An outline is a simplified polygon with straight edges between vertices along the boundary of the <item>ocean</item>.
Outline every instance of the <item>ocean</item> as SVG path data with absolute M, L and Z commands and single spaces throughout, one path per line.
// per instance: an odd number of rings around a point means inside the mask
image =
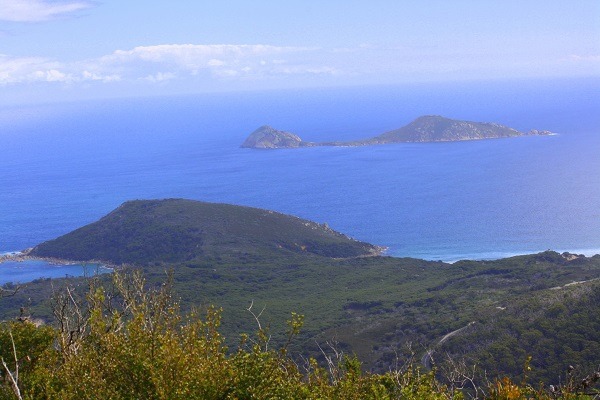
M 387 247 L 389 255 L 449 261 L 496 258 L 551 249 L 591 255 L 600 252 L 600 79 L 471 82 L 209 94 L 16 106 L 0 108 L 0 252 L 18 251 L 58 236 L 96 220 L 130 199 L 184 198 L 261 207 L 324 223 L 354 238 Z M 458 119 L 500 123 L 520 130 L 543 129 L 558 133 L 552 136 L 443 143 L 399 144 L 353 148 L 327 147 L 265 151 L 239 148 L 246 136 L 264 123 L 314 141 L 362 139 L 403 126 L 419 116 L 432 114 Z M 10 273 L 8 266 L 0 264 L 0 282 Z
M 20 262 L 14 261 L 6 261 L 0 264 L 0 285 L 3 285 L 12 283 L 17 284 L 29 282 L 40 279 L 59 278 L 82 276 L 92 276 L 97 274 L 110 273 L 112 269 L 96 264 L 83 265 L 79 264 L 59 264 L 51 263 L 41 260 L 29 260 Z

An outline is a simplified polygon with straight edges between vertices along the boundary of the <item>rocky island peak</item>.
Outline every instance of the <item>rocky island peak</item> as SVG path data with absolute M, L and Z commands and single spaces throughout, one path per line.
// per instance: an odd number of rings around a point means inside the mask
M 250 134 L 248 138 L 244 142 L 240 147 L 247 148 L 265 149 L 286 148 L 293 148 L 300 147 L 304 143 L 300 137 L 292 133 L 275 129 L 268 125 L 263 125 Z

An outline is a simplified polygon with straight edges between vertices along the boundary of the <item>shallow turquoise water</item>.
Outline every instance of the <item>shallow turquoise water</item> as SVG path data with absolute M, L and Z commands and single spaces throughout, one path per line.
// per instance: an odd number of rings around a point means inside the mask
M 0 264 L 0 286 L 10 282 L 17 284 L 32 281 L 38 279 L 86 276 L 113 272 L 108 268 L 93 264 L 87 265 L 69 265 L 51 264 L 45 261 L 29 260 L 24 262 L 7 261 Z

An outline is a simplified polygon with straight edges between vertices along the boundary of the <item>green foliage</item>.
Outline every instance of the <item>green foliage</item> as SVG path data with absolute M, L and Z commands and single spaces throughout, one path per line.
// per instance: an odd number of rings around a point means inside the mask
M 305 373 L 286 353 L 285 349 L 268 349 L 269 337 L 264 330 L 254 341 L 245 335 L 236 351 L 229 353 L 219 332 L 220 312 L 210 306 L 201 317 L 196 311 L 184 318 L 172 298 L 170 283 L 148 290 L 140 273 L 130 275 L 116 274 L 114 283 L 117 293 L 108 291 L 92 280 L 86 302 L 80 301 L 67 288 L 67 295 L 56 298 L 57 329 L 25 323 L 5 323 L 0 331 L 3 359 L 14 358 L 11 349 L 14 342 L 21 375 L 19 387 L 23 399 L 198 399 L 307 399 L 314 398 L 349 399 L 424 398 L 425 394 L 444 387 L 437 383 L 432 374 L 420 375 L 414 370 L 377 375 L 362 373 L 360 362 L 355 358 L 345 358 L 328 373 L 312 358 L 307 364 Z M 291 314 L 288 333 L 289 341 L 298 334 L 303 322 L 303 315 Z M 19 398 L 8 380 L 4 378 L 2 394 L 7 398 Z M 427 398 L 451 398 L 443 389 L 439 396 Z
M 397 360 L 412 355 L 407 348 L 411 343 L 423 353 L 431 348 L 436 351 L 435 358 L 447 352 L 458 358 L 467 354 L 492 377 L 507 375 L 516 380 L 521 372 L 520 365 L 527 355 L 532 355 L 533 377 L 537 380 L 551 381 L 564 372 L 565 363 L 574 363 L 586 370 L 598 364 L 600 316 L 593 293 L 577 289 L 593 287 L 600 276 L 600 256 L 590 258 L 548 251 L 543 253 L 492 261 L 462 261 L 452 264 L 404 258 L 380 257 L 355 257 L 376 250 L 373 246 L 351 240 L 319 224 L 263 210 L 182 200 L 128 202 L 98 222 L 35 248 L 34 254 L 80 259 L 104 259 L 115 263 L 127 261 L 142 267 L 150 285 L 159 285 L 168 262 L 173 264 L 172 284 L 180 297 L 182 311 L 189 312 L 195 307 L 211 304 L 222 306 L 224 345 L 235 346 L 235 337 L 254 328 L 244 306 L 252 302 L 267 311 L 261 316 L 265 326 L 271 326 L 271 342 L 286 352 L 301 350 L 305 357 L 321 357 L 316 343 L 335 338 L 343 350 L 357 354 L 366 370 L 383 372 L 393 368 Z M 38 281 L 0 303 L 0 317 L 12 316 L 29 299 L 28 306 L 36 316 L 51 319 L 51 311 L 45 300 L 52 296 L 50 281 Z M 283 325 L 291 309 L 300 309 L 307 315 L 297 341 L 291 343 Z M 462 330 L 442 344 L 437 344 L 447 333 Z M 103 277 L 105 287 L 110 278 Z
M 426 398 L 427 392 L 451 397 L 468 382 L 477 391 L 488 377 L 498 378 L 488 391 L 500 398 L 515 396 L 535 397 L 541 392 L 520 381 L 522 361 L 531 356 L 530 382 L 553 382 L 570 393 L 578 391 L 573 373 L 562 379 L 569 363 L 582 373 L 597 368 L 600 351 L 600 256 L 586 257 L 553 251 L 492 261 L 462 261 L 452 264 L 404 258 L 368 257 L 378 248 L 354 241 L 319 224 L 263 210 L 174 199 L 129 202 L 98 222 L 36 247 L 33 254 L 83 260 L 100 259 L 114 263 L 129 262 L 143 268 L 147 282 L 138 274 L 97 277 L 86 296 L 84 279 L 35 281 L 0 302 L 0 318 L 14 317 L 16 310 L 25 305 L 35 316 L 57 321 L 57 330 L 22 322 L 18 325 L 4 324 L 0 334 L 2 357 L 8 363 L 2 373 L 4 394 L 13 392 L 12 374 L 20 370 L 19 383 L 30 398 L 186 398 L 237 398 L 277 396 L 285 398 Z M 431 371 L 420 371 L 415 364 L 397 371 L 398 360 L 420 356 L 429 351 L 439 370 L 477 364 L 470 375 L 453 374 L 445 388 Z M 244 309 L 248 303 L 264 309 L 255 339 L 245 336 L 235 352 L 239 333 L 253 330 L 255 322 Z M 359 358 L 326 358 L 318 344 L 336 337 L 338 348 Z M 167 285 L 162 283 L 166 264 L 174 267 Z M 308 317 L 292 314 L 286 329 L 284 322 L 292 309 L 302 310 Z M 170 295 L 171 288 L 177 290 L 181 302 L 174 302 Z M 50 306 L 53 288 L 61 288 Z M 224 309 L 214 310 L 205 305 L 218 304 Z M 421 354 L 414 354 L 409 346 L 412 342 Z M 382 374 L 364 374 L 362 370 L 377 371 Z M 195 308 L 206 310 L 202 318 Z M 300 351 L 303 362 L 296 364 Z
M 51 327 L 45 326 L 38 326 L 29 320 L 0 323 L 0 358 L 2 362 L 0 373 L 0 377 L 4 384 L 0 388 L 0 399 L 8 398 L 12 398 L 13 388 L 10 375 L 12 375 L 16 382 L 21 385 L 28 386 L 34 384 L 36 378 L 33 372 L 52 344 L 54 337 L 54 331 Z
M 305 373 L 287 354 L 285 347 L 277 350 L 268 348 L 269 338 L 264 330 L 254 341 L 244 336 L 236 351 L 229 353 L 219 332 L 220 312 L 210 306 L 202 318 L 196 311 L 183 318 L 171 296 L 169 283 L 148 291 L 140 273 L 129 276 L 116 274 L 114 285 L 118 292 L 118 298 L 93 281 L 85 303 L 78 301 L 70 292 L 56 299 L 56 307 L 70 312 L 56 313 L 60 316 L 56 330 L 46 326 L 37 327 L 29 323 L 4 323 L 0 336 L 4 358 L 10 358 L 13 339 L 17 349 L 16 356 L 21 366 L 20 390 L 23 398 L 38 399 L 251 399 L 308 399 L 312 398 L 359 399 L 424 398 L 449 398 L 448 393 L 442 391 L 439 396 L 431 397 L 432 390 L 442 388 L 431 374 L 413 376 L 414 370 L 381 375 L 363 374 L 358 359 L 346 357 L 327 372 L 312 358 L 307 364 Z M 288 342 L 298 334 L 303 322 L 303 316 L 294 313 L 289 321 Z M 9 399 L 12 387 L 4 380 L 3 393 Z M 86 334 L 73 336 L 73 328 Z
M 240 333 L 254 331 L 255 323 L 246 310 L 252 300 L 258 309 L 266 308 L 260 320 L 271 329 L 271 341 L 274 346 L 284 346 L 288 339 L 285 322 L 291 310 L 301 310 L 306 315 L 302 331 L 297 339 L 288 345 L 288 350 L 320 359 L 321 352 L 316 345 L 335 338 L 341 350 L 357 354 L 366 370 L 384 372 L 395 367 L 398 359 L 412 356 L 407 347 L 410 342 L 418 354 L 433 346 L 446 334 L 476 322 L 435 350 L 435 362 L 441 362 L 446 352 L 455 357 L 471 356 L 469 363 L 476 364 L 491 377 L 507 375 L 519 381 L 522 361 L 532 354 L 533 378 L 555 384 L 570 362 L 585 371 L 598 364 L 600 321 L 597 304 L 589 289 L 600 283 L 593 280 L 600 277 L 600 257 L 576 258 L 552 252 L 492 261 L 463 261 L 452 264 L 403 258 L 375 257 L 335 260 L 299 255 L 253 257 L 243 260 L 232 256 L 175 264 L 171 283 L 179 296 L 181 309 L 185 312 L 210 304 L 217 304 L 223 308 L 221 331 L 226 338 L 226 345 L 233 348 Z M 0 300 L 0 318 L 14 318 L 21 306 L 26 304 L 34 315 L 51 321 L 52 313 L 47 300 L 53 294 L 50 280 L 28 284 L 14 296 Z M 159 285 L 164 278 L 164 266 L 145 266 L 144 273 L 150 287 Z M 111 286 L 109 275 L 98 278 L 106 288 Z M 79 292 L 83 294 L 84 280 L 72 279 L 72 284 L 81 286 Z M 54 287 L 65 285 L 61 280 L 52 280 Z
M 99 221 L 34 249 L 34 254 L 76 259 L 103 259 L 114 263 L 129 262 L 143 267 L 150 284 L 156 284 L 162 279 L 165 265 L 174 265 L 173 284 L 181 298 L 181 307 L 186 312 L 199 305 L 218 304 L 223 308 L 223 332 L 229 346 L 235 345 L 234 337 L 253 328 L 243 306 L 252 302 L 267 309 L 262 316 L 265 326 L 272 325 L 272 342 L 280 347 L 289 341 L 282 326 L 290 309 L 301 309 L 307 316 L 299 340 L 290 347 L 301 347 L 307 355 L 319 357 L 319 350 L 314 343 L 335 337 L 343 348 L 357 354 L 368 370 L 387 371 L 399 357 L 410 356 L 407 345 L 412 343 L 424 352 L 448 333 L 470 326 L 438 349 L 438 354 L 448 351 L 454 355 L 471 354 L 494 376 L 508 375 L 515 379 L 520 373 L 520 361 L 532 354 L 536 379 L 552 380 L 564 370 L 564 362 L 581 363 L 586 368 L 598 361 L 598 314 L 583 301 L 574 301 L 572 307 L 558 300 L 549 305 L 532 299 L 552 298 L 571 289 L 564 286 L 573 282 L 589 281 L 581 285 L 587 287 L 600 277 L 600 257 L 589 258 L 549 251 L 537 254 L 492 261 L 462 261 L 454 264 L 393 257 L 355 257 L 376 251 L 373 246 L 352 240 L 330 230 L 327 226 L 273 212 L 244 207 L 171 199 L 158 201 L 135 201 L 126 203 Z M 48 282 L 37 282 L 0 304 L 0 317 L 21 306 L 23 299 L 31 299 L 31 309 L 40 316 L 49 316 L 49 310 L 42 300 L 50 296 Z M 555 334 L 551 331 L 558 326 L 563 327 Z
M 299 333 L 305 318 L 294 312 L 288 321 L 287 342 L 283 347 L 271 347 L 269 330 L 261 327 L 260 318 L 255 316 L 260 329 L 255 337 L 243 335 L 236 349 L 230 352 L 220 332 L 221 312 L 213 307 L 206 308 L 204 312 L 193 311 L 185 316 L 172 296 L 172 277 L 164 284 L 149 287 L 140 272 L 130 274 L 115 274 L 112 288 L 106 289 L 95 279 L 91 280 L 89 290 L 84 300 L 68 287 L 54 297 L 56 327 L 38 326 L 26 321 L 5 323 L 0 326 L 0 355 L 12 365 L 3 371 L 0 387 L 0 398 L 47 399 L 345 399 L 440 399 L 461 399 L 465 395 L 454 386 L 448 386 L 440 381 L 435 370 L 424 371 L 411 362 L 382 374 L 366 373 L 357 357 L 336 353 L 336 357 L 326 357 L 325 368 L 313 357 L 298 363 L 288 352 L 288 345 Z M 482 391 L 484 399 L 513 399 L 590 398 L 578 393 L 591 388 L 600 378 L 600 374 L 588 376 L 585 386 L 572 379 L 559 388 L 547 389 L 542 386 L 536 389 L 528 384 L 525 377 L 520 385 L 507 378 L 497 380 Z M 527 375 L 530 370 L 528 358 L 525 368 Z M 10 378 L 16 378 L 17 386 Z
M 179 263 L 227 254 L 241 256 L 303 254 L 324 257 L 353 257 L 367 255 L 377 251 L 376 247 L 366 243 L 353 240 L 322 225 L 298 218 L 270 211 L 247 207 L 179 199 L 135 201 L 127 202 L 98 221 L 58 238 L 38 245 L 32 251 L 31 255 L 81 261 L 100 260 L 116 265 L 126 263 L 140 265 L 155 263 Z
M 531 356 L 529 378 L 535 382 L 541 381 L 558 384 L 558 380 L 564 373 L 569 365 L 574 365 L 581 371 L 591 371 L 598 367 L 598 356 L 600 349 L 600 285 L 593 284 L 579 284 L 516 298 L 506 308 L 488 316 L 490 321 L 473 328 L 460 337 L 449 340 L 443 349 L 456 357 L 465 347 L 469 346 L 471 359 L 476 361 L 480 368 L 495 376 L 505 374 L 515 377 L 521 373 L 521 361 Z

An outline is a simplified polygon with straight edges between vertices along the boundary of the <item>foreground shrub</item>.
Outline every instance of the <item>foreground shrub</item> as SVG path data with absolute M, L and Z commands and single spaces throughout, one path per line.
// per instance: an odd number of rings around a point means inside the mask
M 289 322 L 288 343 L 277 349 L 270 348 L 269 337 L 257 318 L 259 329 L 255 337 L 243 335 L 237 350 L 228 350 L 219 332 L 220 310 L 211 307 L 201 314 L 195 311 L 184 317 L 172 297 L 170 281 L 159 287 L 148 289 L 140 273 L 127 274 L 117 273 L 114 277 L 114 287 L 107 290 L 92 279 L 88 294 L 79 298 L 76 291 L 68 287 L 56 294 L 53 300 L 57 327 L 37 326 L 27 321 L 3 323 L 0 327 L 0 353 L 3 363 L 0 399 L 277 399 L 461 399 L 464 393 L 449 388 L 436 379 L 434 372 L 421 370 L 413 364 L 384 374 L 363 373 L 359 360 L 354 357 L 327 358 L 326 368 L 311 358 L 298 364 L 288 355 L 287 346 L 302 326 L 303 317 L 294 313 Z M 556 396 L 502 379 L 488 387 L 489 399 L 552 398 Z

